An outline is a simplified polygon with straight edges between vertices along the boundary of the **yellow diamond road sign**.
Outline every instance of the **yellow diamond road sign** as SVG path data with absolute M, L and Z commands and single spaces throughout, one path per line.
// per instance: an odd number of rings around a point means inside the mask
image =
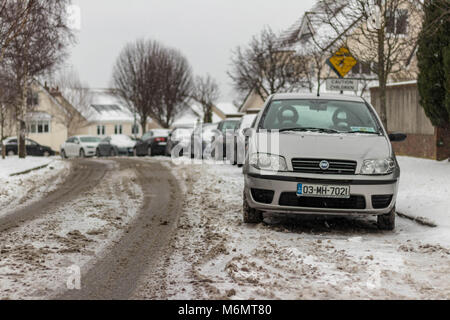
M 342 47 L 327 61 L 328 65 L 337 73 L 339 77 L 344 78 L 357 63 L 357 60 L 353 57 L 348 49 L 344 47 Z

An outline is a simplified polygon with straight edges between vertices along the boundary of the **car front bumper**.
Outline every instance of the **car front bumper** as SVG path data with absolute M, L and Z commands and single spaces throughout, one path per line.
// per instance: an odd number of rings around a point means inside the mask
M 345 215 L 382 215 L 390 212 L 395 205 L 398 188 L 398 178 L 388 177 L 381 179 L 354 179 L 358 176 L 346 176 L 339 179 L 324 177 L 320 179 L 312 178 L 305 178 L 297 176 L 287 175 L 264 175 L 247 173 L 245 176 L 245 196 L 250 207 L 263 211 L 270 212 L 281 212 L 299 214 Z M 305 183 L 325 185 L 335 185 L 350 186 L 351 199 L 347 201 L 344 200 L 328 199 L 321 198 L 317 199 L 297 197 L 296 192 L 299 183 Z M 265 199 L 265 203 L 255 200 L 255 193 L 265 191 L 273 192 L 273 198 L 269 197 Z M 379 197 L 384 195 L 386 206 L 379 209 L 373 202 L 377 200 L 373 196 Z

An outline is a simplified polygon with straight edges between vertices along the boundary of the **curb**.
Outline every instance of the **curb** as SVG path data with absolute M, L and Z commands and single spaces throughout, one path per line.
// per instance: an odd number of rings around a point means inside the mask
M 28 174 L 28 173 L 42 169 L 43 169 L 49 166 L 53 161 L 49 163 L 41 166 L 26 170 L 21 172 L 15 173 L 8 175 L 11 177 L 22 175 Z
M 437 225 L 433 222 L 423 217 L 416 217 L 404 214 L 404 213 L 397 212 L 397 214 L 398 216 L 415 222 L 421 225 L 427 226 L 433 228 L 437 227 Z

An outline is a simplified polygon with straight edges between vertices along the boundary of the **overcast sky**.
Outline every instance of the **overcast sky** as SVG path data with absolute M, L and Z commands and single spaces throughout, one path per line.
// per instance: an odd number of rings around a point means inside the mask
M 231 51 L 238 45 L 244 45 L 267 24 L 277 31 L 285 30 L 299 20 L 304 12 L 312 7 L 314 0 L 145 0 L 73 0 L 81 9 L 81 30 L 78 34 L 78 42 L 72 50 L 72 55 L 69 62 L 76 68 L 83 82 L 87 82 L 91 87 L 100 88 L 109 87 L 111 83 L 111 71 L 117 57 L 125 44 L 139 38 L 146 38 L 158 40 L 168 46 L 179 48 L 188 59 L 196 75 L 210 74 L 219 82 L 222 93 L 222 101 L 232 101 L 235 97 L 231 82 L 226 73 L 229 68 Z

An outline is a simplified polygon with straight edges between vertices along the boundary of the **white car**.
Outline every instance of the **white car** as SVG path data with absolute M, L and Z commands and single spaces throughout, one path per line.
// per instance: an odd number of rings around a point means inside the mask
M 92 136 L 75 136 L 69 138 L 66 142 L 61 145 L 60 153 L 62 158 L 73 157 L 82 157 L 80 158 L 95 156 L 98 145 L 101 139 L 100 137 Z

